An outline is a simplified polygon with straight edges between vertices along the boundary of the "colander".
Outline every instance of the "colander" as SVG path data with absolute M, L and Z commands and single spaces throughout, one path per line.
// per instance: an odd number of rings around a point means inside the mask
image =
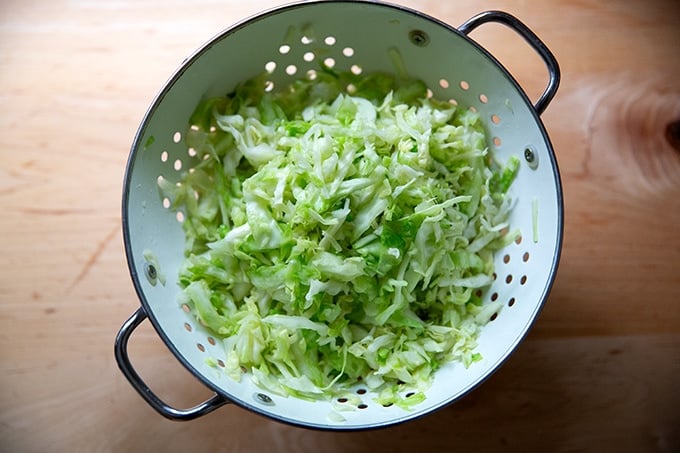
M 563 235 L 563 203 L 558 166 L 546 131 L 539 117 L 555 94 L 559 83 L 559 68 L 554 56 L 532 31 L 512 15 L 498 11 L 483 12 L 455 28 L 415 10 L 391 4 L 362 1 L 321 1 L 294 3 L 263 12 L 220 33 L 183 62 L 152 103 L 134 139 L 126 170 L 122 204 L 124 243 L 130 274 L 141 305 L 120 329 L 115 341 L 115 355 L 120 368 L 133 387 L 159 414 L 174 420 L 190 420 L 230 403 L 288 424 L 320 429 L 349 430 L 383 427 L 422 417 L 461 398 L 489 377 L 522 341 L 547 298 L 557 270 Z M 477 348 L 483 359 L 467 368 L 458 363 L 447 363 L 437 371 L 424 401 L 408 409 L 377 404 L 372 391 L 359 385 L 354 390 L 360 402 L 352 410 L 338 411 L 339 401 L 312 401 L 274 395 L 256 386 L 247 376 L 238 383 L 219 371 L 226 359 L 220 343 L 178 301 L 180 287 L 174 282 L 184 255 L 183 213 L 170 210 L 157 189 L 159 176 L 174 182 L 197 162 L 182 140 L 190 116 L 201 97 L 227 94 L 240 82 L 268 71 L 267 90 L 284 86 L 296 78 L 308 77 L 323 64 L 354 73 L 395 72 L 395 50 L 409 75 L 425 81 L 433 96 L 479 112 L 485 121 L 490 148 L 503 162 L 513 155 L 520 157 L 521 166 L 510 192 L 516 203 L 509 220 L 523 235 L 495 255 L 495 281 L 483 294 L 484 301 L 501 301 L 504 309 L 482 329 Z M 147 318 L 172 353 L 193 375 L 215 393 L 208 400 L 188 409 L 174 408 L 162 401 L 145 383 L 132 366 L 127 350 L 131 333 Z M 467 36 L 473 29 L 490 22 L 503 24 L 521 36 L 545 62 L 550 77 L 545 91 L 533 104 L 516 81 L 492 55 Z M 217 367 L 205 363 L 209 357 Z

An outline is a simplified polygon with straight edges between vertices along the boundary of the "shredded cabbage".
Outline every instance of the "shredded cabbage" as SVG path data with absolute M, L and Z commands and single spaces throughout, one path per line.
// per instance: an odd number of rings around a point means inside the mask
M 185 214 L 186 256 L 180 271 L 181 303 L 186 303 L 198 320 L 223 342 L 226 354 L 224 373 L 238 381 L 246 371 L 257 384 L 274 393 L 312 399 L 337 397 L 359 382 L 377 393 L 380 404 L 408 407 L 421 401 L 435 371 L 444 363 L 457 360 L 467 367 L 481 358 L 475 351 L 477 336 L 490 317 L 501 309 L 501 302 L 482 303 L 481 293 L 493 280 L 493 253 L 512 240 L 507 219 L 513 203 L 506 193 L 518 169 L 519 161 L 513 158 L 504 166 L 495 161 L 487 148 L 484 127 L 477 113 L 429 97 L 424 83 L 379 73 L 359 76 L 324 71 L 314 80 L 299 80 L 276 92 L 265 92 L 263 76 L 244 83 L 227 96 L 202 100 L 191 118 L 184 140 L 198 163 L 177 184 L 160 180 L 162 196 Z

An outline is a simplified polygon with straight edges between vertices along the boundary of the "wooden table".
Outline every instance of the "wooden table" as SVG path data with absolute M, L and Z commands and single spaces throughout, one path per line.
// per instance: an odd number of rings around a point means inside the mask
M 228 25 L 281 1 L 234 1 L 35 1 L 3 0 L 0 13 L 0 451 L 338 451 L 680 451 L 680 153 L 677 128 L 667 137 L 667 125 L 680 120 L 680 4 L 675 0 L 630 1 L 562 0 L 527 2 L 400 1 L 456 26 L 483 9 L 503 9 L 521 18 L 550 46 L 561 64 L 564 79 L 557 96 L 542 117 L 554 143 L 563 179 L 566 217 L 563 257 L 554 289 L 532 332 L 510 360 L 482 386 L 458 403 L 425 418 L 387 430 L 339 434 L 295 428 L 228 406 L 190 423 L 165 421 L 140 399 L 120 373 L 113 359 L 113 340 L 119 326 L 139 305 L 127 271 L 122 243 L 120 210 L 123 173 L 132 138 L 146 109 L 159 88 L 187 55 Z M 163 398 L 179 406 L 190 406 L 209 394 L 169 353 L 147 322 L 136 333 L 129 349 L 136 368 Z M 516 35 L 500 26 L 486 26 L 471 35 L 502 60 L 534 99 L 544 86 L 546 74 L 541 62 Z

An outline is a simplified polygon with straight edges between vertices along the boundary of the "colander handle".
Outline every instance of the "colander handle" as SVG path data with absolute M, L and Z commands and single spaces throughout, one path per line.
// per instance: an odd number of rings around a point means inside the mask
M 549 81 L 545 90 L 534 106 L 537 113 L 541 115 L 555 95 L 559 86 L 560 78 L 560 70 L 556 59 L 552 53 L 536 34 L 517 18 L 505 12 L 492 10 L 481 13 L 469 19 L 458 28 L 459 31 L 466 35 L 481 25 L 490 22 L 496 22 L 507 26 L 519 34 L 539 55 L 544 61 L 549 73 Z
M 127 349 L 128 341 L 133 331 L 147 318 L 147 314 L 141 306 L 122 326 L 115 340 L 115 357 L 121 370 L 132 386 L 144 399 L 152 408 L 165 417 L 173 420 L 184 421 L 190 420 L 204 415 L 216 409 L 230 401 L 217 394 L 197 406 L 187 409 L 177 409 L 168 405 L 155 395 L 143 381 L 133 367 L 129 358 Z

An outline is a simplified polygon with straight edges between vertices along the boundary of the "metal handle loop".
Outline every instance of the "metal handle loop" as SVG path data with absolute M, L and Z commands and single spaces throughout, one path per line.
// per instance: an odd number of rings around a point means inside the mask
M 497 22 L 507 26 L 519 34 L 539 55 L 544 61 L 549 73 L 549 81 L 545 90 L 534 106 L 538 115 L 542 114 L 557 92 L 560 80 L 560 70 L 556 59 L 552 53 L 536 34 L 517 18 L 503 11 L 485 11 L 471 18 L 461 25 L 458 29 L 461 33 L 467 35 L 482 24 L 490 22 Z
M 149 388 L 143 381 L 133 367 L 129 359 L 127 348 L 128 341 L 133 331 L 147 318 L 147 314 L 141 306 L 122 326 L 116 337 L 114 349 L 115 357 L 122 372 L 136 391 L 140 394 L 149 405 L 159 413 L 168 419 L 180 421 L 186 421 L 194 419 L 204 415 L 216 409 L 230 401 L 217 394 L 197 406 L 187 409 L 177 409 L 170 406 L 165 403 L 157 396 Z

